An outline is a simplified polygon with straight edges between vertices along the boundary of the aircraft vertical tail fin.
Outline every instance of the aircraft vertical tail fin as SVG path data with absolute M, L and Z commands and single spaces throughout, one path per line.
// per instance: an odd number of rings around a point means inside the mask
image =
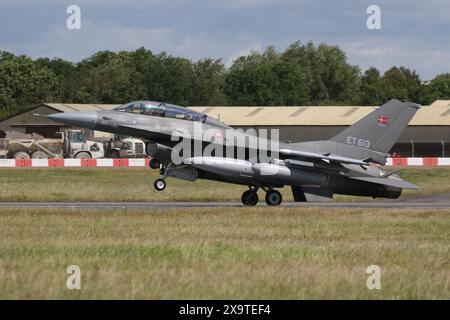
M 394 99 L 392 99 L 380 107 L 351 126 L 347 128 L 331 139 L 331 141 L 353 145 L 383 153 L 388 153 L 421 105 L 409 102 L 404 102 Z

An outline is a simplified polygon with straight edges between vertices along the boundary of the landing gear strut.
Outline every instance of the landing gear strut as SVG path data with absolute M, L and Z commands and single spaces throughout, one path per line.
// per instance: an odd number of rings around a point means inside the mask
M 154 181 L 154 188 L 158 191 L 163 191 L 166 187 L 166 183 L 164 179 L 158 179 Z
M 155 158 L 152 158 L 149 163 L 150 168 L 155 169 L 160 169 L 161 173 L 162 175 L 163 173 L 163 178 L 160 178 L 154 181 L 154 188 L 158 191 L 163 191 L 166 187 L 166 183 L 164 179 L 166 177 L 164 168 L 159 160 Z
M 258 189 L 254 188 L 244 192 L 242 195 L 241 200 L 244 206 L 255 206 L 258 202 L 259 198 L 257 192 L 257 190 Z

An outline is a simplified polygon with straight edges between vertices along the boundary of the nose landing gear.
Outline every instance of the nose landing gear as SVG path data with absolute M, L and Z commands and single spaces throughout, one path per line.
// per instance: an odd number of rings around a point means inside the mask
M 159 191 L 163 191 L 166 187 L 166 183 L 164 179 L 166 177 L 165 173 L 166 169 L 162 164 L 161 161 L 155 158 L 151 158 L 153 159 L 150 159 L 149 166 L 152 169 L 160 169 L 160 172 L 163 176 L 163 178 L 160 178 L 154 181 L 154 186 L 155 190 Z

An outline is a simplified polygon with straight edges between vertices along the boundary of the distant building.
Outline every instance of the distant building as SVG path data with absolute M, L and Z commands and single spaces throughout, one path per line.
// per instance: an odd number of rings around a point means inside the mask
M 26 110 L 6 118 L 0 121 L 0 130 L 7 131 L 15 131 L 27 134 L 36 133 L 45 137 L 50 137 L 54 136 L 56 132 L 60 132 L 66 129 L 73 128 L 69 126 L 55 122 L 49 119 L 34 116 L 34 114 L 39 114 L 46 115 L 62 112 L 66 112 L 108 110 L 112 109 L 118 105 L 98 104 L 73 104 L 51 103 L 41 103 Z M 88 137 L 110 137 L 110 134 L 101 132 L 94 132 L 94 131 L 84 129 Z
M 296 142 L 328 139 L 374 110 L 376 107 L 348 106 L 341 106 L 283 107 L 233 107 L 205 106 L 203 107 L 190 107 L 194 110 L 205 113 L 234 127 L 245 129 L 249 128 L 264 129 L 279 128 L 280 140 L 287 142 Z M 443 156 L 450 156 L 450 100 L 438 100 L 429 106 L 423 106 L 416 114 L 409 125 L 391 151 L 402 156 L 430 157 Z M 42 103 L 20 113 L 0 121 L 0 130 L 17 131 L 30 134 L 34 132 L 49 138 L 56 133 L 70 127 L 52 121 L 48 119 L 36 117 L 32 114 L 50 114 L 58 112 L 66 112 L 96 110 L 111 110 L 118 105 L 88 104 L 74 104 Z M 89 137 L 110 137 L 110 134 L 85 130 Z

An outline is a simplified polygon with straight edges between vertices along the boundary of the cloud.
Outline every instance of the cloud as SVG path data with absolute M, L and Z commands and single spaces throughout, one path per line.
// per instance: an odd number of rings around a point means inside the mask
M 226 61 L 225 66 L 230 67 L 235 60 L 242 56 L 246 56 L 247 55 L 253 51 L 259 51 L 259 52 L 263 51 L 263 46 L 259 43 L 255 42 L 255 43 L 246 44 L 246 46 L 241 47 L 241 48 L 230 55 Z
M 423 78 L 429 78 L 436 74 L 449 71 L 450 35 L 445 31 L 450 29 L 450 5 L 447 0 L 409 1 L 380 0 L 376 2 L 382 9 L 382 30 L 368 31 L 366 27 L 366 7 L 373 2 L 369 0 L 357 1 L 269 0 L 151 0 L 147 1 L 127 0 L 43 0 L 39 1 L 25 0 L 1 0 L 0 5 L 0 49 L 35 57 L 48 56 L 57 56 L 75 61 L 85 58 L 100 50 L 133 50 L 143 46 L 155 52 L 163 51 L 195 60 L 206 57 L 223 58 L 225 65 L 230 65 L 234 59 L 253 50 L 262 50 L 269 45 L 273 45 L 279 50 L 298 40 L 305 42 L 311 39 L 315 44 L 323 42 L 340 46 L 347 54 L 350 63 L 359 65 L 363 68 L 373 65 L 383 71 L 393 65 L 404 65 L 417 70 Z M 65 26 L 67 5 L 75 3 L 82 9 L 82 31 L 70 31 Z
M 170 27 L 152 28 L 136 28 L 117 25 L 106 23 L 95 23 L 91 21 L 83 20 L 82 26 L 82 30 L 70 30 L 61 26 L 54 26 L 52 28 L 33 43 L 25 43 L 19 46 L 15 46 L 13 51 L 30 55 L 35 58 L 40 57 L 61 57 L 69 60 L 76 61 L 89 56 L 97 51 L 104 50 L 118 51 L 123 50 L 132 50 L 144 46 L 149 49 L 159 52 L 162 47 L 166 49 L 172 47 L 172 41 L 173 31 Z
M 375 67 L 381 71 L 385 71 L 393 66 L 404 66 L 417 71 L 421 76 L 425 80 L 433 78 L 436 74 L 447 72 L 449 71 L 450 51 L 447 49 L 439 49 L 430 47 L 427 43 L 420 43 L 406 39 L 401 40 L 384 38 L 380 38 L 362 39 L 356 39 L 338 42 L 340 46 L 346 53 L 350 63 L 360 65 L 363 70 L 371 66 Z
M 56 25 L 31 43 L 24 43 L 20 45 L 3 46 L 3 49 L 21 54 L 28 54 L 34 58 L 43 57 L 59 57 L 74 61 L 78 61 L 89 56 L 98 51 L 103 50 L 119 51 L 124 50 L 133 50 L 143 47 L 157 53 L 164 51 L 172 55 L 185 57 L 195 60 L 209 57 L 217 59 L 224 58 L 224 62 L 228 67 L 236 57 L 247 54 L 252 50 L 262 50 L 261 41 L 253 35 L 243 33 L 227 39 L 218 39 L 211 33 L 199 32 L 180 37 L 174 29 L 170 27 L 151 28 L 141 27 L 131 27 L 104 22 L 97 22 L 83 19 L 82 30 L 69 30 L 63 25 Z
M 253 8 L 261 7 L 278 6 L 294 1 L 292 0 L 225 0 L 227 1 L 221 0 L 210 0 L 205 2 L 213 5 L 225 8 Z
M 208 33 L 196 33 L 185 37 L 178 43 L 174 45 L 172 50 L 166 50 L 176 55 L 187 57 L 196 60 L 204 58 L 213 58 L 217 59 L 221 58 L 226 66 L 230 66 L 235 59 L 242 55 L 248 54 L 252 50 L 262 50 L 261 40 L 253 35 L 244 33 L 235 35 L 235 37 L 224 39 L 219 39 Z

